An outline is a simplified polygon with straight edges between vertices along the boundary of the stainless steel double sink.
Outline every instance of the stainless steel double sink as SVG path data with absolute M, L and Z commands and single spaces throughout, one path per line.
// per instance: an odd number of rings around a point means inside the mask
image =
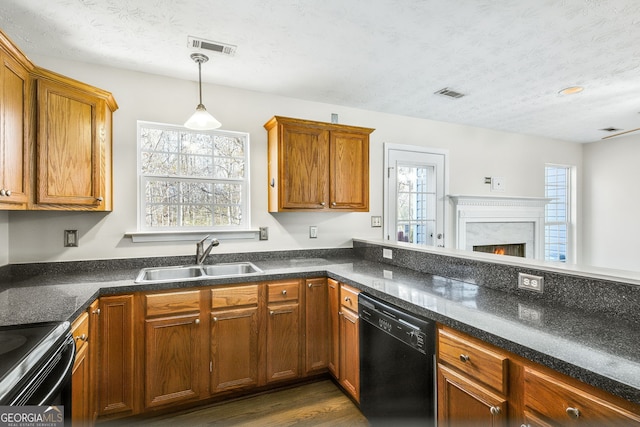
M 142 269 L 135 280 L 135 283 L 157 283 L 176 282 L 213 279 L 242 276 L 249 276 L 263 274 L 262 270 L 250 262 L 236 262 L 234 263 L 227 263 L 204 265 L 194 265 L 163 267 L 147 268 Z

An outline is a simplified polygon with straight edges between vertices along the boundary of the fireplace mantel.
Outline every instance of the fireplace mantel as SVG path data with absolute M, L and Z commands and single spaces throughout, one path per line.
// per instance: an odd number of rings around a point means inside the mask
M 455 218 L 455 233 L 456 249 L 467 250 L 467 224 L 472 223 L 533 223 L 534 244 L 533 257 L 537 259 L 544 259 L 544 233 L 545 205 L 552 199 L 532 197 L 486 196 L 448 195 L 454 206 Z

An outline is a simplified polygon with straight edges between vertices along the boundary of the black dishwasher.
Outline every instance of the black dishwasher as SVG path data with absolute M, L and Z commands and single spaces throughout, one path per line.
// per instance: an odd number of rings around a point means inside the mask
M 435 393 L 434 370 L 435 322 L 415 316 L 395 306 L 360 292 L 358 308 L 360 320 L 359 344 L 360 348 L 360 409 L 373 426 L 380 425 L 406 426 L 410 425 L 431 426 L 435 425 Z

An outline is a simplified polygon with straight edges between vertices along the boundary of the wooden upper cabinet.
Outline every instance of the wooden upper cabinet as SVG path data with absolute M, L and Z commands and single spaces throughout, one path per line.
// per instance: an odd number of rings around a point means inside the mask
M 7 210 L 26 209 L 28 199 L 29 177 L 29 151 L 28 126 L 30 115 L 30 105 L 29 98 L 31 83 L 26 59 L 20 60 L 21 53 L 6 40 L 0 31 L 0 87 L 0 209 Z
M 369 135 L 374 129 L 288 118 L 277 116 L 265 124 L 268 134 L 268 170 L 269 212 L 297 211 L 369 211 Z
M 359 211 L 369 211 L 369 135 L 365 134 L 335 131 L 331 133 L 330 144 L 330 200 L 332 209 L 343 209 Z
M 111 114 L 117 107 L 110 95 L 98 89 L 66 78 L 39 68 L 36 75 L 37 99 L 37 119 L 36 156 L 37 188 L 34 209 L 111 211 L 112 207 Z

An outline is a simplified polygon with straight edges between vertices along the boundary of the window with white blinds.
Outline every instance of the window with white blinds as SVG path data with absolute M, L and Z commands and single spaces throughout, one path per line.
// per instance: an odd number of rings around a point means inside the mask
M 571 166 L 546 165 L 545 168 L 545 197 L 551 199 L 547 204 L 545 210 L 545 260 L 551 261 L 566 262 L 568 258 L 568 253 L 570 249 L 570 241 L 569 236 L 571 228 Z

